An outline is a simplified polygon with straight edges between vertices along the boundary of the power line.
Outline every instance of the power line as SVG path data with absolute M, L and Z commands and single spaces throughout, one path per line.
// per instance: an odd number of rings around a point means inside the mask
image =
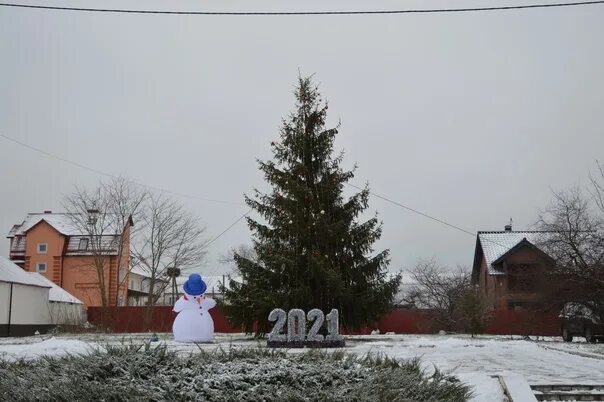
M 415 209 L 376 193 L 369 191 L 369 195 L 370 194 L 375 197 L 383 200 L 422 216 L 435 221 L 439 223 L 450 227 L 461 232 L 469 235 L 473 237 L 477 236 L 477 234 L 445 221 Z M 503 247 L 508 247 L 501 243 L 491 239 L 482 239 L 486 241 Z M 350 183 L 345 183 L 354 188 L 362 191 L 364 189 Z
M 118 178 L 118 176 L 105 172 L 59 156 L 46 151 L 0 133 L 0 137 L 19 145 L 54 159 L 100 175 L 112 178 Z M 143 187 L 170 194 L 182 197 L 194 199 L 209 202 L 242 206 L 245 204 L 233 201 L 228 201 L 197 196 L 178 192 L 142 183 L 130 179 L 126 179 L 136 185 Z
M 398 202 L 381 195 L 377 194 L 373 192 L 369 191 L 369 193 L 375 197 L 383 200 L 415 213 L 442 224 L 469 235 L 475 238 L 475 233 L 469 231 L 460 227 L 447 222 L 443 220 L 427 214 Z M 362 191 L 364 189 L 350 183 L 345 183 L 354 188 Z
M 493 11 L 499 11 L 559 7 L 582 6 L 590 5 L 604 4 L 604 0 L 599 1 L 591 1 L 537 4 L 484 7 L 475 7 L 444 9 L 411 9 L 389 10 L 375 10 L 355 11 L 351 10 L 335 11 L 303 11 L 281 12 L 277 11 L 243 12 L 213 11 L 181 11 L 159 10 L 114 9 L 108 8 L 93 8 L 75 7 L 32 5 L 12 3 L 0 3 L 0 6 L 6 7 L 38 9 L 61 11 L 73 11 L 107 13 L 150 14 L 177 15 L 233 16 L 292 16 L 325 15 L 372 15 L 405 14 L 449 13 Z
M 51 153 L 0 133 L 0 137 L 19 145 L 49 157 L 91 172 L 100 175 L 112 178 L 117 178 L 117 176 L 82 164 Z M 470 235 L 475 236 L 475 234 L 469 231 L 447 222 L 441 219 L 432 216 L 373 192 L 370 192 L 371 195 L 425 217 Z M 244 205 L 241 203 L 208 198 L 176 192 L 158 187 L 137 182 L 127 179 L 137 185 L 175 195 L 204 201 L 235 205 Z M 217 237 L 205 244 L 208 246 L 233 227 L 237 223 L 252 211 L 249 210 Z M 350 183 L 346 184 L 359 190 L 363 189 Z
M 117 178 L 117 176 L 82 164 L 56 155 L 0 133 L 0 137 L 19 145 L 49 157 L 80 168 L 97 174 L 112 178 Z M 369 193 L 373 196 L 427 218 L 474 237 L 476 234 L 467 230 L 425 213 L 383 196 L 370 191 Z M 158 187 L 145 184 L 127 179 L 137 185 L 148 188 L 167 193 L 183 197 L 195 199 L 203 201 L 220 203 L 225 204 L 238 205 L 240 206 L 245 204 L 235 202 L 208 198 L 177 192 Z M 205 246 L 208 246 L 217 240 L 251 212 L 252 208 L 242 215 L 233 223 L 217 236 L 206 243 Z M 350 183 L 345 184 L 362 191 L 364 189 Z
M 247 212 L 242 215 L 235 221 L 219 234 L 207 242 L 203 244 L 204 247 L 208 247 L 231 229 L 244 218 L 250 214 L 253 210 L 251 207 Z M 207 286 L 209 287 L 212 283 L 214 277 L 219 268 L 218 263 L 217 265 L 209 276 L 211 279 L 208 281 Z
M 235 221 L 219 234 L 207 242 L 202 245 L 205 247 L 207 247 L 213 243 L 232 228 L 244 218 L 251 213 L 253 209 L 249 209 L 247 212 L 242 215 Z
M 39 153 L 40 153 L 46 156 L 97 174 L 112 178 L 116 178 L 116 176 L 64 158 L 35 147 L 0 133 L 0 137 Z M 129 179 L 127 179 L 137 185 L 176 195 L 201 200 L 229 204 L 243 205 L 244 204 L 228 201 L 218 200 L 201 197 L 175 192 L 157 187 L 135 182 Z M 220 233 L 204 244 L 206 248 L 224 235 L 252 211 L 252 209 L 250 209 Z

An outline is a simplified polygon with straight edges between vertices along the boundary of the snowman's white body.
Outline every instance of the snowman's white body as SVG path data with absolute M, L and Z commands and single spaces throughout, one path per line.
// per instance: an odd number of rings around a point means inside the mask
M 179 342 L 212 342 L 214 333 L 214 323 L 208 311 L 216 305 L 215 300 L 201 296 L 192 296 L 185 294 L 175 304 L 173 310 L 178 314 L 173 324 L 173 332 L 175 340 Z

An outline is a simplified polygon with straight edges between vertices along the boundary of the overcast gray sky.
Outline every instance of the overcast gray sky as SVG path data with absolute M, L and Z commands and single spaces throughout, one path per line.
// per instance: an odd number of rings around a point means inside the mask
M 277 138 L 281 118 L 293 108 L 292 90 L 299 70 L 304 74 L 315 73 L 324 97 L 329 100 L 330 123 L 343 122 L 336 146 L 346 151 L 345 166 L 359 165 L 355 185 L 368 181 L 373 191 L 469 230 L 500 230 L 513 216 L 515 229 L 527 228 L 550 198 L 550 188 L 562 189 L 585 181 L 597 158 L 604 160 L 604 44 L 604 5 L 485 13 L 410 15 L 264 17 L 232 17 L 99 14 L 0 8 L 0 133 L 69 159 L 112 174 L 121 174 L 147 184 L 197 196 L 237 201 L 253 187 L 266 188 L 254 159 L 270 157 L 270 141 Z M 5 234 L 29 212 L 61 211 L 61 198 L 76 185 L 95 185 L 98 175 L 49 158 L 0 138 L 0 231 Z M 444 265 L 471 264 L 475 238 L 375 198 L 369 205 L 384 221 L 383 238 L 376 247 L 392 249 L 391 269 L 409 268 L 421 258 L 437 257 Z M 102 1 L 103 7 L 241 11 L 347 9 L 377 9 L 485 6 L 481 1 L 346 1 L 295 2 L 247 1 L 194 2 L 190 1 Z M 181 198 L 206 224 L 209 237 L 220 233 L 246 211 L 245 207 Z M 206 275 L 223 271 L 215 259 L 230 247 L 249 242 L 250 231 L 242 221 L 212 245 L 208 264 L 200 270 Z M 59 2 L 90 7 L 102 2 Z M 0 248 L 0 255 L 8 255 L 8 240 Z M 517 4 L 513 2 L 489 1 L 489 5 Z

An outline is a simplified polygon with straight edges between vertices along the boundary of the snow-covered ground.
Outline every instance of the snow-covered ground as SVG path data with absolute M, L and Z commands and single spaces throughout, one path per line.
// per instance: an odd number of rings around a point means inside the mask
M 462 335 L 377 335 L 347 337 L 347 352 L 359 354 L 378 353 L 401 359 L 420 358 L 426 370 L 438 369 L 452 374 L 475 387 L 475 401 L 499 401 L 504 398 L 497 380 L 491 377 L 499 374 L 514 373 L 523 375 L 530 384 L 572 383 L 577 384 L 604 384 L 604 345 L 575 342 L 570 344 L 562 342 L 560 338 L 549 338 L 533 341 L 507 337 L 486 336 L 473 339 Z M 81 354 L 109 344 L 140 344 L 150 339 L 148 334 L 109 335 L 103 334 L 84 334 L 20 338 L 0 338 L 0 358 L 11 360 L 23 358 L 35 358 L 45 355 Z M 241 334 L 217 334 L 214 343 L 197 345 L 175 343 L 169 334 L 160 334 L 159 342 L 180 353 L 192 353 L 201 349 L 263 347 L 266 341 L 258 341 Z M 300 349 L 290 352 L 300 353 Z

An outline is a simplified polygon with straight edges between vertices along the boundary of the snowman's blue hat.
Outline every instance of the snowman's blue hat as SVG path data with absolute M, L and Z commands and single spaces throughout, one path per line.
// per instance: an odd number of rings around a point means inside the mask
M 190 275 L 188 280 L 184 283 L 183 288 L 186 293 L 192 296 L 196 296 L 201 295 L 206 291 L 207 287 L 206 283 L 202 279 L 200 275 L 195 273 Z

